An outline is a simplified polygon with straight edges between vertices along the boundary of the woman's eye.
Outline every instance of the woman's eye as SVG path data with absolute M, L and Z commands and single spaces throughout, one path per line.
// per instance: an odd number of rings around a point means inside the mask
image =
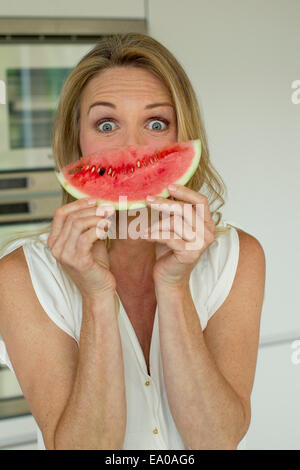
M 116 124 L 113 121 L 109 120 L 104 120 L 106 121 L 99 121 L 96 125 L 98 130 L 100 130 L 102 132 L 109 132 L 113 130 L 116 130 L 112 127 Z
M 115 130 L 116 129 L 116 125 L 114 121 L 114 120 L 106 118 L 106 119 L 101 120 L 96 123 L 96 127 L 98 131 L 104 133 L 108 133 Z M 169 121 L 168 121 L 164 119 L 150 118 L 149 123 L 150 121 L 150 129 L 152 130 L 159 131 L 163 131 L 167 129 L 169 125 Z
M 151 129 L 154 130 L 160 130 L 158 131 L 165 130 L 168 126 L 168 121 L 159 119 L 155 119 L 150 121 Z M 166 127 L 163 127 L 164 126 Z

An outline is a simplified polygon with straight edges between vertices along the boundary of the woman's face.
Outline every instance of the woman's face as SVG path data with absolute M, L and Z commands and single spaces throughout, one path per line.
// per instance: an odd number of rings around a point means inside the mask
M 175 143 L 177 139 L 176 116 L 171 97 L 164 84 L 157 78 L 146 70 L 135 67 L 116 67 L 102 72 L 88 83 L 81 96 L 80 115 L 80 145 L 83 156 L 107 148 L 115 146 L 140 145 L 161 145 Z

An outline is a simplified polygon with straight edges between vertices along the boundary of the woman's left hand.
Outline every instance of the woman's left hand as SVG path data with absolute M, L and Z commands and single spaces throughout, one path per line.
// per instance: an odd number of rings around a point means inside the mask
M 188 284 L 191 273 L 204 251 L 213 243 L 215 239 L 214 235 L 215 225 L 212 219 L 207 198 L 201 194 L 184 186 L 178 185 L 174 185 L 176 190 L 167 189 L 174 200 L 159 197 L 155 197 L 154 201 L 147 201 L 150 207 L 162 213 L 162 218 L 169 217 L 169 225 L 164 226 L 160 220 L 153 224 L 145 233 L 142 238 L 150 242 L 157 243 L 156 248 L 156 261 L 153 272 L 154 283 L 176 286 Z

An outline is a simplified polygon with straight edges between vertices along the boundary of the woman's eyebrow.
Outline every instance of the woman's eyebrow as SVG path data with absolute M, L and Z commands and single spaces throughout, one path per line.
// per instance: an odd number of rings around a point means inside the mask
M 116 109 L 116 106 L 112 103 L 104 101 L 98 101 L 89 106 L 88 113 L 87 113 L 88 115 L 92 107 L 100 105 L 105 106 L 107 106 Z M 162 102 L 160 103 L 155 103 L 145 106 L 145 109 L 150 109 L 161 106 L 168 106 L 172 107 L 174 106 L 170 103 L 168 102 Z
M 155 107 L 164 106 L 168 106 L 173 107 L 173 105 L 171 103 L 167 102 L 162 102 L 160 103 L 156 103 L 150 104 L 145 107 L 145 109 L 151 109 Z

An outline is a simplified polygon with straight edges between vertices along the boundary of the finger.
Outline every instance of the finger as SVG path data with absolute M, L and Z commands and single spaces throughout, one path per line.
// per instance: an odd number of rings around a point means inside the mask
M 51 231 L 48 238 L 48 246 L 50 249 L 57 238 L 60 234 L 63 226 L 65 222 L 67 216 L 73 212 L 82 209 L 87 208 L 93 205 L 96 206 L 96 201 L 91 198 L 82 198 L 84 199 L 77 200 L 59 207 L 56 209 L 54 214 Z M 95 201 L 92 205 L 92 200 Z
M 77 240 L 77 243 L 74 250 L 74 245 L 66 245 L 65 250 L 62 255 L 62 260 L 64 264 L 68 264 L 72 266 L 77 263 L 77 269 L 84 269 L 92 264 L 93 258 L 91 251 L 94 244 L 99 238 L 97 234 L 96 226 L 94 226 L 89 229 L 81 234 Z
M 86 253 L 86 249 L 81 246 L 82 241 L 81 236 L 84 232 L 93 227 L 97 228 L 97 224 L 106 220 L 99 216 L 93 215 L 95 216 L 78 218 L 72 223 L 72 229 L 69 236 L 65 242 L 60 244 L 60 253 L 65 252 L 74 256 L 78 256 L 78 251 Z M 111 224 L 111 221 L 107 220 L 107 224 Z M 91 248 L 89 246 L 87 249 Z
M 176 258 L 180 254 L 181 259 L 180 262 L 183 263 L 192 263 L 196 261 L 199 257 L 199 251 L 203 250 L 204 242 L 203 240 L 192 242 L 188 242 L 184 240 L 180 239 L 168 238 L 168 232 L 164 235 L 163 231 L 157 231 L 152 233 L 150 237 L 144 239 L 149 242 L 162 244 L 167 246 L 172 249 Z M 165 240 L 164 236 L 167 238 Z
M 171 213 L 177 215 L 182 216 L 184 211 L 184 204 L 179 202 L 180 201 L 168 201 L 163 198 L 156 198 L 155 202 L 151 204 L 151 209 L 157 210 L 157 211 L 162 213 L 162 218 L 167 218 Z M 186 211 L 190 213 L 190 210 Z
M 82 210 L 77 210 L 72 212 L 66 216 L 63 226 L 62 226 L 60 234 L 57 236 L 55 240 L 52 240 L 52 248 L 56 243 L 56 249 L 58 249 L 58 247 L 62 247 L 71 234 L 73 224 L 78 218 L 91 216 L 96 214 L 96 208 L 86 208 Z
M 171 190 L 168 186 L 168 190 L 172 196 L 181 201 L 192 203 L 192 205 L 196 207 L 199 204 L 203 204 L 204 210 L 204 218 L 205 222 L 210 223 L 211 219 L 209 204 L 207 199 L 204 195 L 185 186 L 174 184 L 177 190 Z
M 74 222 L 78 219 L 84 217 L 93 216 L 97 215 L 101 219 L 102 217 L 112 215 L 114 208 L 110 206 L 101 207 L 101 211 L 99 207 L 84 208 L 84 209 L 71 212 L 66 218 L 61 233 L 52 244 L 52 249 L 55 243 L 55 249 L 58 253 L 62 250 L 64 245 L 71 235 L 73 228 Z M 109 210 L 106 208 L 110 208 Z
M 165 232 L 161 230 L 157 230 L 150 233 L 147 239 L 144 235 L 142 238 L 149 242 L 154 242 L 161 243 L 166 245 L 173 250 L 180 251 L 184 250 L 186 242 L 184 240 L 171 238 L 169 232 Z
M 196 235 L 196 234 L 193 230 L 192 226 L 188 223 L 187 223 L 185 219 L 176 215 L 176 216 L 173 217 L 173 231 L 181 238 L 186 241 L 191 241 L 195 239 Z
M 186 218 L 176 215 L 170 218 L 171 225 L 172 223 L 171 230 L 180 238 L 181 238 L 186 241 L 194 240 L 194 239 L 196 235 L 192 227 L 189 222 L 188 224 Z M 162 228 L 164 230 L 166 230 L 164 226 L 165 222 L 165 220 L 164 220 Z M 199 224 L 197 222 L 196 226 L 197 228 Z
M 157 198 L 157 202 L 151 204 L 151 209 L 156 210 L 162 213 L 162 215 L 167 217 L 171 213 L 178 216 L 184 218 L 185 222 L 192 227 L 197 224 L 197 217 L 202 217 L 203 219 L 205 208 L 203 204 L 199 204 L 195 209 L 191 203 L 188 204 L 180 201 L 167 201 L 163 198 Z
M 174 250 L 183 252 L 184 251 L 188 252 L 190 251 L 197 252 L 197 253 L 203 249 L 205 245 L 204 238 L 197 236 L 194 241 L 187 241 L 182 239 L 170 238 L 168 232 L 163 232 L 162 230 L 158 230 L 148 235 L 143 235 L 142 238 L 147 241 L 151 242 L 155 242 L 167 245 L 169 247 Z M 171 235 L 172 237 L 172 232 Z
M 175 238 L 181 238 L 186 241 L 193 241 L 196 237 L 196 233 L 200 234 L 204 232 L 204 223 L 203 219 L 198 221 L 196 225 L 195 232 L 193 229 L 182 217 L 176 215 L 169 217 L 163 217 L 161 225 L 159 221 L 155 222 L 150 228 L 149 230 L 154 231 L 160 230 L 170 235 L 173 231 Z M 200 226 L 200 221 L 202 223 Z

